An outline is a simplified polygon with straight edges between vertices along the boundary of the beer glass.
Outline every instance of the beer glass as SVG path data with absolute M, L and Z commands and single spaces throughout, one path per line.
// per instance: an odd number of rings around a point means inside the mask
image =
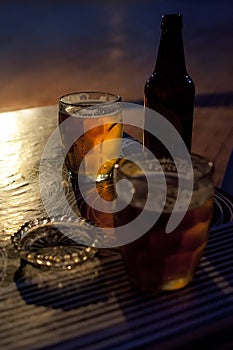
M 65 160 L 71 180 L 79 179 L 79 181 L 86 182 L 94 181 L 99 182 L 111 178 L 112 174 L 112 169 L 120 153 L 122 133 L 121 97 L 110 93 L 94 92 L 76 92 L 62 96 L 59 101 L 59 123 L 63 149 L 65 156 Z
M 122 254 L 125 265 L 131 280 L 143 289 L 154 291 L 175 290 L 186 286 L 193 278 L 208 239 L 208 235 L 213 209 L 213 192 L 214 188 L 212 179 L 213 171 L 213 163 L 198 155 L 191 155 L 191 168 L 188 167 L 184 159 L 173 160 L 168 158 L 158 159 L 149 159 L 144 154 L 135 156 L 137 162 L 124 158 L 120 160 L 115 168 L 115 179 L 116 183 L 122 179 L 130 181 L 132 185 L 131 195 L 133 194 L 127 206 L 128 197 L 126 192 L 118 192 L 118 196 L 125 202 L 125 209 L 115 213 L 115 226 L 119 227 L 136 219 L 145 209 L 149 220 L 141 220 L 140 225 L 137 221 L 137 231 L 139 224 L 142 233 L 140 237 L 121 247 Z M 166 232 L 168 222 L 172 215 L 175 221 L 183 210 L 183 218 L 171 232 Z M 154 215 L 156 219 L 149 229 L 145 228 L 147 223 Z M 150 207 L 144 207 L 148 197 L 150 201 Z M 164 185 L 166 191 L 163 204 L 163 197 Z M 178 199 L 178 189 L 179 191 L 179 203 L 175 204 Z M 190 190 L 190 179 L 192 179 L 192 186 Z M 188 207 L 183 204 L 188 202 Z

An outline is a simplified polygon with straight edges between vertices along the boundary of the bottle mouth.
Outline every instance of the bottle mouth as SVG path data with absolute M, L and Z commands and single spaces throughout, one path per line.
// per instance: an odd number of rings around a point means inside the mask
M 161 29 L 173 28 L 182 29 L 183 27 L 183 18 L 181 14 L 167 14 L 162 16 Z

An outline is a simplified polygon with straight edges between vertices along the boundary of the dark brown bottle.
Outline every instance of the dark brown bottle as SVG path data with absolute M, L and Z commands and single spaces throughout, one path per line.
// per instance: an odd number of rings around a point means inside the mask
M 186 68 L 182 32 L 183 24 L 182 15 L 176 14 L 171 14 L 162 16 L 161 28 L 162 30 L 159 48 L 155 68 L 153 73 L 145 83 L 144 98 L 145 106 L 158 112 L 168 119 L 178 131 L 183 139 L 189 152 L 191 151 L 192 133 L 195 87 L 194 83 L 188 74 Z M 164 145 L 158 143 L 157 139 L 149 133 L 145 131 L 144 136 L 144 143 L 146 147 L 153 151 L 156 156 L 160 156 L 167 155 L 167 151 Z M 147 123 L 146 114 L 145 115 L 145 123 Z

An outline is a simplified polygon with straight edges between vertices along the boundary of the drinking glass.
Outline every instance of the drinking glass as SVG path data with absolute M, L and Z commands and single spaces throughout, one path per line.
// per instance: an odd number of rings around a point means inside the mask
M 109 214 L 104 215 L 103 210 L 92 210 L 91 204 L 95 202 L 99 195 L 106 201 L 111 200 L 108 193 L 112 193 L 112 171 L 113 167 L 120 155 L 122 136 L 122 125 L 121 96 L 104 92 L 75 92 L 62 96 L 59 100 L 59 127 L 65 160 L 79 212 L 82 217 L 101 227 L 112 226 L 112 216 Z M 96 250 L 95 246 L 88 249 L 95 255 Z
M 132 184 L 131 197 L 129 204 L 125 205 L 125 209 L 115 213 L 115 226 L 119 227 L 138 218 L 144 210 L 147 220 L 137 221 L 137 231 L 141 230 L 141 236 L 127 244 L 122 246 L 121 250 L 126 269 L 132 281 L 143 289 L 154 291 L 174 290 L 184 287 L 192 280 L 208 240 L 208 234 L 212 216 L 213 206 L 213 193 L 214 187 L 212 179 L 213 171 L 213 163 L 198 155 L 191 155 L 191 169 L 183 158 L 175 161 L 169 158 L 157 159 L 150 159 L 144 154 L 135 156 L 136 162 L 125 158 L 121 159 L 115 168 L 115 181 L 126 180 Z M 171 219 L 175 222 L 179 216 L 182 220 L 174 227 L 172 231 L 167 233 L 167 224 Z M 118 195 L 126 204 L 129 198 L 126 192 L 121 193 L 119 186 Z M 148 229 L 147 225 L 151 218 L 157 218 Z M 150 199 L 150 206 L 145 206 L 147 199 Z M 178 190 L 179 192 L 179 203 L 178 200 Z M 165 196 L 163 201 L 164 189 Z
M 62 96 L 59 101 L 59 123 L 63 149 L 67 168 L 72 181 L 90 182 L 90 181 L 99 182 L 111 178 L 112 174 L 112 169 L 120 153 L 122 133 L 121 97 L 115 94 L 99 92 L 76 92 Z

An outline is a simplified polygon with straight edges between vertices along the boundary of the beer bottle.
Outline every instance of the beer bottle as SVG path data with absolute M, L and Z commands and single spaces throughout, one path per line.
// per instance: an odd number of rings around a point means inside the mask
M 191 151 L 192 130 L 195 89 L 194 83 L 188 74 L 186 68 L 184 51 L 182 33 L 183 23 L 181 14 L 169 14 L 162 16 L 161 28 L 162 30 L 155 68 L 153 73 L 145 83 L 144 98 L 144 102 L 145 106 L 158 112 L 170 121 L 180 134 L 189 152 Z M 158 142 L 156 138 L 146 131 L 144 133 L 144 145 L 152 151 L 157 156 L 167 155 L 167 151 L 165 146 Z M 147 122 L 145 114 L 145 124 Z

